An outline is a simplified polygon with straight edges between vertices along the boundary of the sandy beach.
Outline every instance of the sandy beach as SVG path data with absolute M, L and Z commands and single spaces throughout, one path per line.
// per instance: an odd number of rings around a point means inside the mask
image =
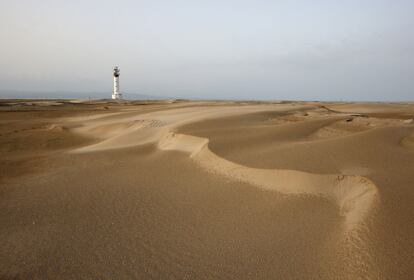
M 48 100 L 1 100 L 0 109 L 0 279 L 412 279 L 414 272 L 414 104 L 404 103 L 239 102 L 175 101 L 128 102 Z

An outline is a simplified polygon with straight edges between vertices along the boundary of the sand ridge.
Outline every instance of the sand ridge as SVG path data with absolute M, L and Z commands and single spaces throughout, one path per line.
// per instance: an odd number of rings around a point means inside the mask
M 232 179 L 248 183 L 269 190 L 273 190 L 285 194 L 303 195 L 305 194 L 322 196 L 332 201 L 338 206 L 340 213 L 345 219 L 345 227 L 346 231 L 350 231 L 363 222 L 364 218 L 374 206 L 374 203 L 379 200 L 377 188 L 373 182 L 367 178 L 360 176 L 344 175 L 340 174 L 326 175 L 313 174 L 296 170 L 260 169 L 243 166 L 227 160 L 218 156 L 208 149 L 208 139 L 188 135 L 169 133 L 160 140 L 157 147 L 163 150 L 177 150 L 190 153 L 191 158 L 201 166 L 207 170 L 216 174 L 223 175 Z
M 73 132 L 92 137 L 104 139 L 93 145 L 78 149 L 73 152 L 86 152 L 130 147 L 140 145 L 156 142 L 161 139 L 162 135 L 169 132 L 182 125 L 205 119 L 222 117 L 241 114 L 271 110 L 277 108 L 277 110 L 288 110 L 294 108 L 300 108 L 305 106 L 291 105 L 261 105 L 259 106 L 249 105 L 243 107 L 242 112 L 239 106 L 225 106 L 208 107 L 186 108 L 171 109 L 166 111 L 160 111 L 140 114 L 138 115 L 129 113 L 117 113 L 113 115 L 96 116 L 88 117 L 91 120 L 79 118 L 75 119 L 62 119 L 61 121 L 67 123 L 74 128 Z M 115 128 L 115 133 L 112 132 Z
M 75 128 L 74 132 L 90 135 L 98 135 L 102 140 L 95 144 L 77 149 L 73 152 L 87 152 L 128 147 L 156 142 L 157 147 L 162 150 L 175 150 L 189 153 L 193 160 L 208 171 L 270 190 L 274 190 L 286 194 L 301 195 L 305 194 L 322 196 L 334 202 L 338 207 L 341 214 L 344 218 L 346 231 L 352 230 L 356 225 L 360 224 L 378 199 L 378 193 L 375 184 L 366 177 L 340 174 L 323 175 L 293 170 L 280 170 L 276 169 L 270 170 L 247 167 L 219 157 L 208 148 L 209 139 L 174 133 L 175 129 L 186 124 L 210 118 L 216 118 L 236 115 L 241 113 L 239 109 L 230 106 L 222 108 L 199 107 L 196 111 L 185 108 L 175 109 L 165 112 L 149 113 L 136 116 L 129 116 L 122 118 L 122 114 L 117 114 L 112 117 L 106 115 L 99 118 L 90 118 L 80 127 Z M 271 110 L 300 109 L 288 105 L 284 108 L 280 106 L 276 107 L 271 105 L 267 106 L 247 106 L 243 108 L 243 114 L 262 112 Z M 329 123 L 336 122 L 338 117 L 334 117 Z

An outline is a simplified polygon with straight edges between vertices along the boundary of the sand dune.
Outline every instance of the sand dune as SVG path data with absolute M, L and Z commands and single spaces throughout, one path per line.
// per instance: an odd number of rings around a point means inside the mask
M 173 129 L 190 122 L 226 116 L 240 113 L 232 107 L 226 108 L 202 110 L 194 112 L 187 109 L 169 110 L 167 116 L 163 116 L 158 112 L 141 115 L 139 120 L 132 120 L 127 116 L 121 123 L 119 115 L 115 122 L 110 119 L 106 119 L 100 122 L 96 121 L 91 125 L 85 125 L 76 131 L 94 135 L 98 135 L 104 139 L 103 141 L 88 147 L 81 148 L 76 151 L 81 152 L 127 147 L 155 142 L 161 150 L 176 150 L 190 153 L 192 158 L 203 167 L 212 172 L 227 176 L 233 179 L 268 189 L 288 194 L 310 194 L 324 196 L 337 204 L 341 215 L 345 217 L 346 230 L 351 230 L 354 226 L 361 222 L 372 207 L 378 194 L 375 184 L 365 177 L 336 174 L 330 175 L 321 175 L 291 170 L 269 170 L 246 167 L 224 159 L 216 155 L 208 149 L 208 139 L 187 135 L 171 133 Z M 252 106 L 243 108 L 245 113 L 271 110 L 265 106 L 256 107 Z
M 270 279 L 410 279 L 414 272 L 412 250 L 414 227 L 411 219 L 413 215 L 414 144 L 414 106 L 407 104 L 376 104 L 212 102 L 183 102 L 144 104 L 83 103 L 75 104 L 63 101 L 52 105 L 46 102 L 36 105 L 15 107 L 17 111 L 11 111 L 4 105 L 0 125 L 0 278 L 13 279 Z
M 227 176 L 233 179 L 270 190 L 274 190 L 283 193 L 300 195 L 306 194 L 319 195 L 327 198 L 336 203 L 341 214 L 345 219 L 346 230 L 349 231 L 362 222 L 364 217 L 374 205 L 375 200 L 378 199 L 377 189 L 374 183 L 368 179 L 360 176 L 336 175 L 322 175 L 314 174 L 292 170 L 274 170 L 251 168 L 237 164 L 219 157 L 208 149 L 208 139 L 180 134 L 171 133 L 163 137 L 158 144 L 159 148 L 165 150 L 176 150 L 188 152 L 195 161 L 207 170 L 216 174 Z
M 351 117 L 347 117 L 335 122 L 330 125 L 323 127 L 314 133 L 311 137 L 316 138 L 325 138 L 343 136 L 359 132 L 368 130 L 374 128 L 390 126 L 396 126 L 400 125 L 404 123 L 404 119 L 385 119 L 366 117 L 357 117 L 353 116 Z
M 186 135 L 173 133 L 172 130 L 189 122 L 194 122 L 211 118 L 216 118 L 240 114 L 235 108 L 230 107 L 225 109 L 203 109 L 196 112 L 186 109 L 170 110 L 166 116 L 162 116 L 159 112 L 141 115 L 139 119 L 132 120 L 129 116 L 120 121 L 123 116 L 119 116 L 114 120 L 106 118 L 102 121 L 97 121 L 76 129 L 76 131 L 92 135 L 100 135 L 104 140 L 93 145 L 76 150 L 76 152 L 82 152 L 129 147 L 136 145 L 141 145 L 154 142 L 161 150 L 176 150 L 190 153 L 191 157 L 204 168 L 214 173 L 224 175 L 238 181 L 244 182 L 267 189 L 287 194 L 310 194 L 323 196 L 334 202 L 338 207 L 341 215 L 345 217 L 346 230 L 351 230 L 354 226 L 363 221 L 363 217 L 369 212 L 378 196 L 375 184 L 365 177 L 338 174 L 328 175 L 321 175 L 293 170 L 268 170 L 243 166 L 219 157 L 208 149 L 208 139 Z M 243 108 L 245 113 L 268 111 L 270 107 L 262 106 L 257 107 L 252 106 Z M 311 121 L 296 123 L 309 126 Z M 336 123 L 337 117 L 327 121 Z M 318 134 L 324 127 L 318 130 L 312 134 Z M 373 123 L 379 123 L 375 120 L 369 120 Z M 317 125 L 322 121 L 318 118 Z
M 72 119 L 66 119 L 62 121 L 68 121 L 75 125 L 82 125 L 72 131 L 95 138 L 97 134 L 105 140 L 91 146 L 81 148 L 76 151 L 81 152 L 123 148 L 146 144 L 156 142 L 166 133 L 182 125 L 200 120 L 243 114 L 254 112 L 270 110 L 276 106 L 272 105 L 265 105 L 261 106 L 243 106 L 243 111 L 237 106 L 219 107 L 198 107 L 196 111 L 192 108 L 181 108 L 141 114 L 137 117 L 136 115 L 124 114 L 126 116 L 118 115 L 113 115 L 117 118 L 110 118 L 106 115 L 85 124 L 83 119 L 74 120 Z M 285 106 L 278 106 L 278 110 L 287 110 L 298 106 L 287 105 Z

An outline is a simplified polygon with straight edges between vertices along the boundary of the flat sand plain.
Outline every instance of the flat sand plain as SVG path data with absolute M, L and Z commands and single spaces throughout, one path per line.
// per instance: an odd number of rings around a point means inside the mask
M 173 101 L 129 102 L 45 100 L 2 100 L 0 104 L 0 279 L 412 279 L 414 266 L 414 104 L 286 102 L 211 102 Z

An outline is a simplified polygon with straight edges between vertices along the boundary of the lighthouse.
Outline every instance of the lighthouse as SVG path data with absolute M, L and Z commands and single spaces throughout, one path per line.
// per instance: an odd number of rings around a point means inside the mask
M 114 100 L 118 100 L 122 99 L 122 95 L 119 90 L 119 81 L 120 71 L 118 67 L 119 66 L 115 66 L 113 70 L 113 88 L 112 99 Z

